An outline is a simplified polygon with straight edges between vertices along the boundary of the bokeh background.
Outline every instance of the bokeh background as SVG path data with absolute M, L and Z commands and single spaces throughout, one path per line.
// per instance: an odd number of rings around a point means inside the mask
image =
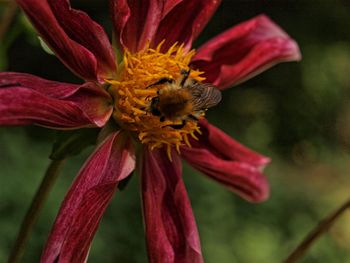
M 223 102 L 208 114 L 209 120 L 246 145 L 271 157 L 274 162 L 265 170 L 271 184 L 271 198 L 263 204 L 250 204 L 185 165 L 184 177 L 198 225 L 205 259 L 209 263 L 264 263 L 281 262 L 288 254 L 318 222 L 350 196 L 350 2 L 346 0 L 225 0 L 195 45 L 199 45 L 221 31 L 261 13 L 267 14 L 300 43 L 303 56 L 303 62 L 281 64 L 251 80 L 225 92 Z M 48 158 L 56 132 L 38 127 L 0 127 L 0 262 L 5 262 L 15 238 L 22 218 L 49 162 Z M 103 219 L 92 246 L 89 262 L 125 262 L 136 263 L 147 262 L 140 206 L 138 179 L 136 175 L 125 190 L 116 194 Z M 6 17 L 0 24 L 0 71 L 14 71 L 31 73 L 48 79 L 80 83 L 54 56 L 44 51 L 36 34 L 20 12 L 10 15 L 13 1 L 0 0 L 0 18 Z M 70 159 L 60 177 L 36 225 L 25 254 L 23 262 L 38 262 L 42 248 L 64 195 L 78 170 L 93 148 L 91 147 L 78 156 Z M 350 262 L 350 215 L 348 211 L 335 225 L 330 232 L 322 237 L 300 262 L 314 263 L 318 262 L 337 263 Z M 86 11 L 111 32 L 107 0 L 72 0 L 72 5 Z M 1 29 L 8 20 L 11 24 L 4 33 Z

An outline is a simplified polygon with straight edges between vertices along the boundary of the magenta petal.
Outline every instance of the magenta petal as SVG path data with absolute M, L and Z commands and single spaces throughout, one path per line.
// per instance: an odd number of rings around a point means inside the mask
M 167 0 L 166 2 L 165 0 L 163 12 L 163 17 L 165 17 L 175 6 L 184 1 L 185 0 Z
M 25 87 L 29 89 L 32 89 L 40 93 L 53 98 L 62 99 L 66 98 L 70 96 L 79 90 L 80 85 L 73 84 L 53 81 L 44 79 L 30 74 L 25 73 L 9 72 L 0 72 L 0 88 L 9 87 L 13 87 L 18 86 Z
M 103 126 L 111 116 L 113 109 L 111 105 L 112 101 L 109 95 L 102 89 L 98 87 L 93 83 L 87 83 L 83 85 L 76 85 L 46 80 L 27 74 L 3 72 L 0 75 L 0 125 L 28 125 L 33 124 L 55 128 L 63 129 L 93 126 Z
M 116 34 L 116 38 L 121 46 L 133 52 L 142 49 L 148 42 L 152 40 L 162 16 L 163 8 L 163 1 L 159 0 L 146 0 L 142 1 L 136 0 L 110 0 L 110 4 L 114 26 Z
M 297 43 L 292 39 L 278 26 L 267 17 L 263 15 L 261 15 L 242 23 L 218 35 L 199 48 L 197 53 L 193 59 L 192 66 L 205 72 L 206 81 L 214 84 L 223 89 L 242 82 L 254 76 L 280 62 L 293 61 L 301 60 L 301 55 Z
M 198 233 L 194 217 L 182 178 L 182 166 L 180 158 L 174 150 L 172 153 L 172 163 L 168 158 L 164 149 L 158 149 L 151 151 L 145 147 L 142 163 L 142 186 L 143 208 L 146 236 L 150 263 L 171 263 L 175 262 L 190 263 L 198 263 L 203 261 Z
M 181 152 L 184 159 L 197 169 L 215 180 L 223 184 L 231 190 L 251 202 L 260 202 L 268 199 L 269 189 L 268 184 L 266 179 L 262 173 L 264 166 L 269 163 L 270 159 L 248 149 L 234 140 L 222 131 L 210 124 L 205 119 L 199 123 L 202 134 L 199 138 L 199 141 L 191 140 L 192 147 L 182 147 Z
M 76 74 L 86 80 L 97 80 L 97 62 L 95 56 L 86 48 L 68 36 L 56 18 L 49 5 L 47 0 L 17 0 L 17 2 L 26 14 L 41 36 L 49 46 L 66 66 L 72 70 Z
M 129 175 L 135 169 L 135 158 L 131 140 L 123 134 L 119 133 L 113 133 L 102 143 L 83 166 L 65 198 L 62 204 L 54 225 L 49 237 L 41 259 L 42 263 L 51 263 L 55 262 L 59 263 L 72 262 L 78 263 L 85 262 L 90 246 L 92 240 L 103 214 L 115 191 L 118 183 Z
M 186 48 L 191 48 L 193 40 L 198 36 L 212 16 L 221 2 L 221 0 L 204 0 L 178 1 L 172 0 L 164 6 L 168 8 L 164 12 L 165 17 L 162 20 L 157 31 L 157 33 L 153 41 L 154 45 L 156 45 L 165 39 L 166 40 L 163 46 L 166 50 L 176 42 L 180 43 L 184 43 Z
M 115 59 L 113 50 L 109 40 L 105 32 L 101 26 L 95 22 L 85 13 L 79 10 L 72 9 L 68 0 L 48 0 L 48 1 L 57 20 L 65 32 L 69 37 L 89 50 L 97 58 L 98 77 L 111 77 L 115 73 L 116 69 Z
M 113 111 L 113 101 L 109 94 L 94 83 L 92 82 L 88 82 L 81 86 L 80 90 L 65 99 L 72 102 L 83 111 L 84 114 L 88 116 L 88 117 L 96 126 L 100 127 L 104 126 L 111 116 Z

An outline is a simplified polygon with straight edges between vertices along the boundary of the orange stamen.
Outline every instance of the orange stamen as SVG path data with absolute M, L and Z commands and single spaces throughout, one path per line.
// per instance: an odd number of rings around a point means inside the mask
M 162 53 L 161 48 L 164 42 L 163 40 L 156 48 L 150 48 L 149 45 L 144 49 L 135 53 L 131 53 L 126 50 L 121 64 L 120 64 L 117 78 L 112 80 L 105 80 L 111 85 L 109 91 L 115 100 L 115 111 L 113 115 L 117 123 L 125 129 L 135 133 L 140 142 L 147 145 L 152 149 L 159 148 L 165 145 L 168 157 L 171 161 L 171 150 L 173 146 L 179 153 L 181 146 L 185 144 L 190 146 L 188 136 L 198 140 L 194 133 L 201 133 L 195 120 L 188 120 L 182 129 L 175 129 L 169 125 L 179 125 L 179 121 L 166 120 L 162 123 L 159 117 L 152 115 L 149 109 L 152 98 L 157 96 L 157 92 L 165 87 L 162 85 L 147 87 L 162 78 L 178 79 L 181 76 L 180 69 L 188 70 L 190 61 L 195 53 L 194 49 L 188 52 L 184 49 L 184 45 L 179 45 L 176 43 L 170 47 L 168 51 Z M 203 81 L 202 72 L 192 69 L 190 73 L 190 77 L 198 81 Z

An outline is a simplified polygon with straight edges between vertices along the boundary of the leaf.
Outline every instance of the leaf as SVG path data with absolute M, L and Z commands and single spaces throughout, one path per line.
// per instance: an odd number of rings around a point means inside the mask
M 97 128 L 91 128 L 87 129 L 82 129 L 71 131 L 58 131 L 56 141 L 54 142 L 51 154 L 50 159 L 54 160 L 58 160 L 66 158 L 72 156 L 77 155 L 88 146 L 96 144 L 97 138 L 99 133 L 101 129 Z
M 55 55 L 54 53 L 44 41 L 41 37 L 38 37 L 38 38 L 40 42 L 41 46 L 45 52 L 51 55 Z

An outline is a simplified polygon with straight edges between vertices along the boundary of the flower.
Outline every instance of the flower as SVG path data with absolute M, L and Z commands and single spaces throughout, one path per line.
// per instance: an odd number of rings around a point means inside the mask
M 151 85 L 163 78 L 174 80 L 181 78 L 181 69 L 190 72 L 190 78 L 198 82 L 212 83 L 222 90 L 246 80 L 279 62 L 300 60 L 298 45 L 280 28 L 263 14 L 231 28 L 210 40 L 196 51 L 191 50 L 192 44 L 221 2 L 217 0 L 149 0 L 141 1 L 111 0 L 110 5 L 114 27 L 114 36 L 119 53 L 115 53 L 104 30 L 85 13 L 71 8 L 68 0 L 16 0 L 35 27 L 41 37 L 56 55 L 71 71 L 84 80 L 82 86 L 46 80 L 28 74 L 8 72 L 0 72 L 0 125 L 38 125 L 56 129 L 74 129 L 94 127 L 108 127 L 107 122 L 114 122 L 119 129 L 103 129 L 104 136 L 75 179 L 62 204 L 42 256 L 42 262 L 85 262 L 92 240 L 102 216 L 119 183 L 130 175 L 135 168 L 135 143 L 142 145 L 140 158 L 143 210 L 149 257 L 151 262 L 203 262 L 196 224 L 182 178 L 181 157 L 203 173 L 224 185 L 234 192 L 251 202 L 259 202 L 268 198 L 268 184 L 261 171 L 270 159 L 246 148 L 212 125 L 203 116 L 205 111 L 193 112 L 200 120 L 181 118 L 187 121 L 177 129 L 178 120 L 169 119 L 163 120 L 150 111 L 150 103 L 167 85 Z

